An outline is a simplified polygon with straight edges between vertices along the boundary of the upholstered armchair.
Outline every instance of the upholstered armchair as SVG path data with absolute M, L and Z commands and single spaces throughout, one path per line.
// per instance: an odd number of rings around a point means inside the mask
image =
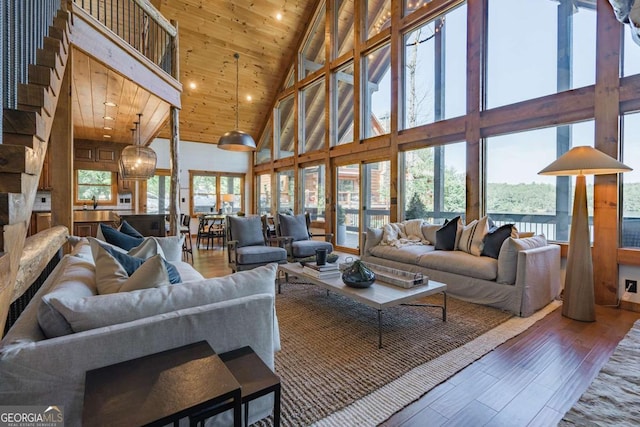
M 333 234 L 312 234 L 310 230 L 310 217 L 308 213 L 294 215 L 286 215 L 278 214 L 276 228 L 280 245 L 287 249 L 287 255 L 290 261 L 296 261 L 303 258 L 315 255 L 317 249 L 327 249 L 329 254 L 334 250 L 331 241 Z M 326 241 L 313 240 L 314 235 L 316 237 L 324 237 Z
M 234 272 L 253 269 L 253 268 L 271 263 L 287 263 L 287 253 L 285 249 L 281 247 L 267 245 L 267 241 L 263 227 L 263 220 L 258 216 L 249 216 L 243 217 L 227 216 L 227 220 L 226 229 L 227 233 L 228 263 Z

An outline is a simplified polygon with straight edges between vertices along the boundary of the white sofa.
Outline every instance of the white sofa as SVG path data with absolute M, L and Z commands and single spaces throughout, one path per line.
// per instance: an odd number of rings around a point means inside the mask
M 275 264 L 221 278 L 205 279 L 188 264 L 176 259 L 170 260 L 182 277 L 185 283 L 106 295 L 95 295 L 95 264 L 87 252 L 88 245 L 80 243 L 72 254 L 65 255 L 0 344 L 0 405 L 63 405 L 66 426 L 81 426 L 85 371 L 205 340 L 219 353 L 250 345 L 269 367 L 274 368 L 274 352 L 280 348 L 274 301 Z M 57 314 L 67 321 L 73 332 L 47 339 L 39 323 L 49 318 L 45 312 L 52 307 L 43 307 L 43 296 L 62 286 L 68 295 L 49 299 L 48 305 L 60 308 Z M 249 421 L 253 422 L 269 415 L 273 407 L 273 396 L 268 395 L 251 403 Z M 231 412 L 227 412 L 211 420 L 208 424 L 230 425 Z
M 416 273 L 419 272 L 433 280 L 447 284 L 447 293 L 456 298 L 505 310 L 522 317 L 527 317 L 559 296 L 561 287 L 560 276 L 560 246 L 546 243 L 539 247 L 525 249 L 531 240 L 507 238 L 502 245 L 498 259 L 485 256 L 476 256 L 460 250 L 436 250 L 432 244 L 411 245 L 400 248 L 381 244 L 383 237 L 383 229 L 369 229 L 363 236 L 364 241 L 361 259 L 366 262 Z M 436 242 L 435 236 L 425 236 L 429 242 Z

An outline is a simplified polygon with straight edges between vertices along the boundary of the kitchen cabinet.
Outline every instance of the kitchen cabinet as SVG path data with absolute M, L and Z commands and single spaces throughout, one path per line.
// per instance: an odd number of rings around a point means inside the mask
M 43 191 L 48 191 L 52 190 L 52 182 L 50 160 L 50 154 L 51 148 L 48 146 L 45 155 L 38 185 L 38 190 Z
M 74 223 L 74 235 L 80 237 L 96 237 L 98 228 L 100 223 L 98 222 L 83 222 L 79 223 Z
M 80 169 L 118 171 L 118 162 L 122 148 L 120 144 L 107 142 L 84 140 L 74 140 L 74 169 Z

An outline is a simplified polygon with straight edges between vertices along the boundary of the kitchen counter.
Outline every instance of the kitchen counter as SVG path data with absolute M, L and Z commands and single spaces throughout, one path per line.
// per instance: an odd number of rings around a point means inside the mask
M 74 216 L 74 222 L 112 222 L 117 219 L 113 211 L 109 210 L 77 210 L 73 212 Z

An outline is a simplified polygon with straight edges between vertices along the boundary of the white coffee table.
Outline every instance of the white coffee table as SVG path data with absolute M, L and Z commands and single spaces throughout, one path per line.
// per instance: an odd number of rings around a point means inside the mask
M 346 286 L 340 276 L 327 279 L 320 279 L 305 273 L 302 267 L 298 262 L 278 265 L 278 293 L 281 292 L 282 275 L 297 277 L 330 291 L 341 295 L 378 310 L 378 340 L 379 348 L 382 348 L 382 314 L 384 309 L 398 305 L 405 305 L 431 307 L 437 307 L 442 309 L 442 319 L 446 322 L 446 295 L 447 285 L 430 279 L 426 285 L 418 285 L 408 289 L 376 281 L 370 287 L 361 289 Z M 419 298 L 439 293 L 443 295 L 443 305 L 438 305 L 412 302 Z

